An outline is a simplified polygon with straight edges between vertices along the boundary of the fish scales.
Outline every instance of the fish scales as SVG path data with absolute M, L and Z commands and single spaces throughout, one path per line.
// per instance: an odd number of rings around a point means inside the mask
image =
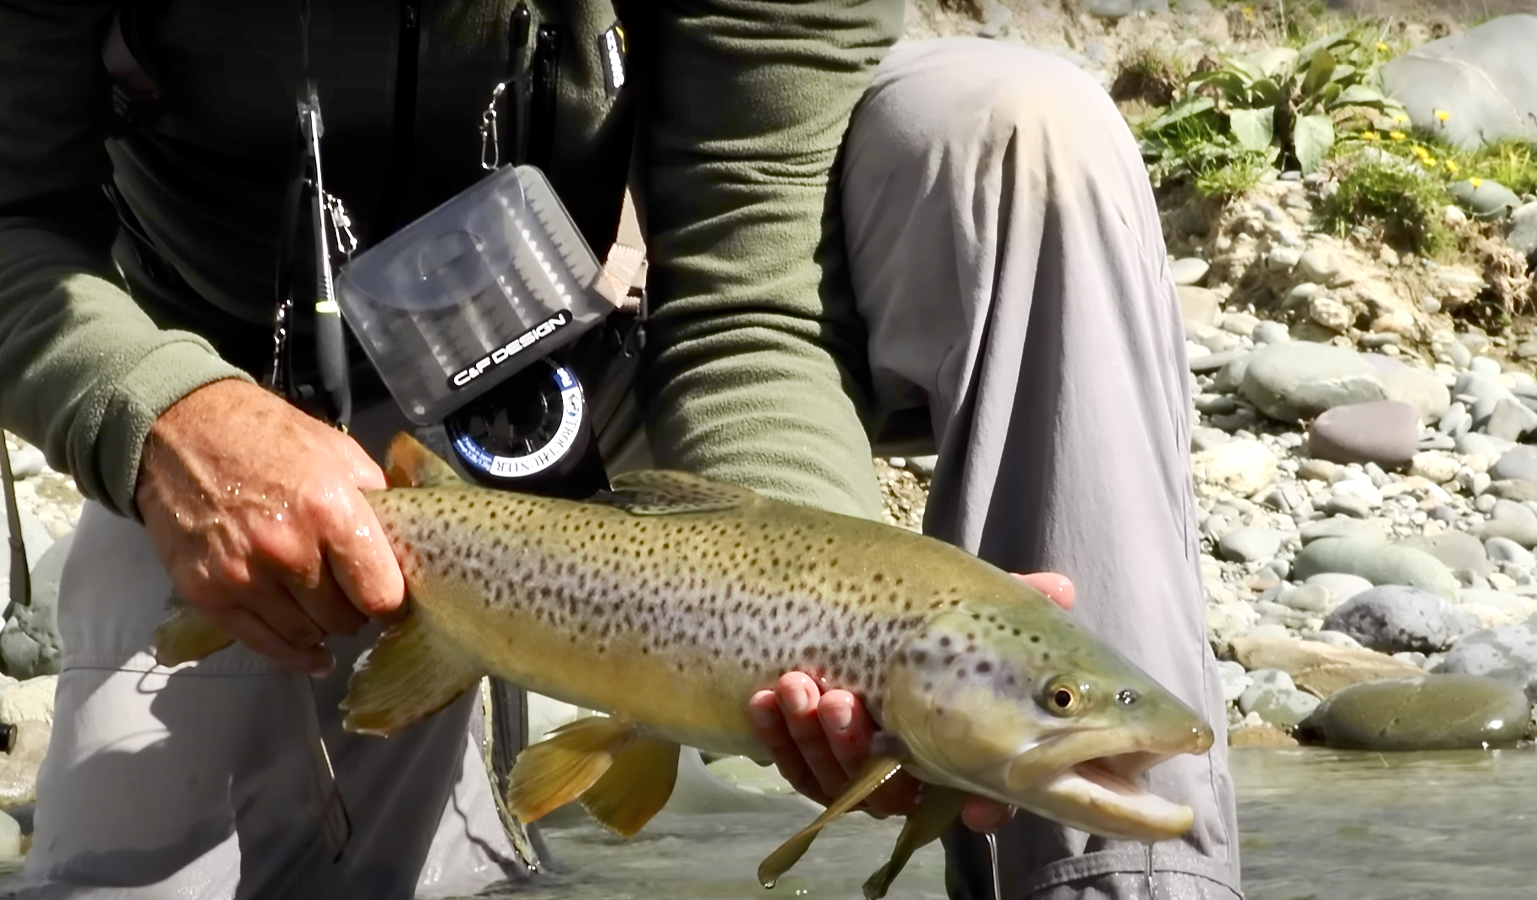
M 835 536 L 818 517 L 777 507 L 771 521 L 749 505 L 726 513 L 638 516 L 619 508 L 448 488 L 385 493 L 370 500 L 398 554 L 417 609 L 473 655 L 539 694 L 604 712 L 627 708 L 661 735 L 704 749 L 762 756 L 747 717 L 745 698 L 786 671 L 800 670 L 862 695 L 876 694 L 887 662 L 929 611 L 959 594 L 945 564 L 952 548 L 916 540 L 891 557 L 900 561 L 894 570 L 869 564 L 868 542 L 893 540 L 888 529 L 864 534 L 844 521 Z M 440 592 L 461 602 L 433 600 Z M 462 602 L 472 592 L 480 602 Z

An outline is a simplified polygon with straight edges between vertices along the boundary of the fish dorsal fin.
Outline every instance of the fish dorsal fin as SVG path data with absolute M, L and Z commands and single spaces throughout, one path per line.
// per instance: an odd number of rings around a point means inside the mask
M 761 501 L 760 495 L 750 489 L 688 473 L 670 470 L 645 470 L 621 474 L 611 480 L 612 490 L 598 492 L 588 501 L 621 508 L 634 515 L 664 515 L 716 511 L 740 507 Z
M 435 454 L 408 432 L 403 431 L 396 434 L 389 444 L 386 454 L 386 477 L 390 487 L 403 488 L 463 487 L 468 485 L 444 460 Z

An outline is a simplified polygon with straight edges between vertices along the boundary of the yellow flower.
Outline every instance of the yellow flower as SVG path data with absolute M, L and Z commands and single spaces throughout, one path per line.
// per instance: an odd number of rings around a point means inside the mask
M 1460 169 L 1459 165 L 1453 160 L 1445 160 L 1445 166 L 1449 173 L 1456 175 Z
M 1372 142 L 1378 141 L 1380 139 L 1378 134 L 1373 131 L 1367 131 L 1362 133 L 1362 138 L 1367 141 Z
M 1427 155 L 1427 156 L 1422 157 L 1422 162 L 1428 167 L 1434 167 L 1437 163 L 1436 159 Z
M 1416 145 L 1412 148 L 1412 152 L 1417 156 L 1423 159 L 1428 157 L 1429 153 L 1426 148 L 1420 145 Z
M 1447 110 L 1435 110 L 1435 115 L 1438 120 L 1444 123 L 1450 118 L 1450 114 Z
M 1391 139 L 1395 141 L 1400 141 L 1404 140 L 1406 136 L 1403 131 L 1394 131 L 1390 132 Z
M 1385 53 L 1389 51 L 1389 46 L 1384 42 L 1377 42 L 1376 48 L 1379 52 L 1383 52 Z
M 1242 8 L 1242 13 L 1245 19 L 1252 21 L 1255 15 L 1254 8 L 1251 6 L 1246 6 Z
M 1473 188 L 1478 189 L 1483 184 L 1483 179 L 1475 176 L 1469 179 L 1469 182 Z
M 1395 113 L 1393 117 L 1394 121 L 1402 123 L 1407 123 L 1409 119 L 1408 115 L 1404 113 Z

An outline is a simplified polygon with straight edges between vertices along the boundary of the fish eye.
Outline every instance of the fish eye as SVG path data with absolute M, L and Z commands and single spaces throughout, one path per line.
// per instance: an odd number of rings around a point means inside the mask
M 1068 681 L 1055 681 L 1048 687 L 1045 694 L 1046 706 L 1051 713 L 1058 716 L 1065 716 L 1070 715 L 1077 711 L 1081 704 L 1081 694 L 1078 686 Z
M 1136 706 L 1140 700 L 1140 696 L 1137 691 L 1130 689 L 1122 689 L 1116 696 L 1117 703 L 1124 708 L 1130 708 Z

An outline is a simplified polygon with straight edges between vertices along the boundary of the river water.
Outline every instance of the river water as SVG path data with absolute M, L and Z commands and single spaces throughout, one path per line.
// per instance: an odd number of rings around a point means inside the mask
M 1233 750 L 1231 764 L 1237 791 L 1247 900 L 1531 900 L 1537 896 L 1537 751 L 1519 750 L 1384 754 L 1302 748 Z M 880 822 L 856 814 L 833 823 L 773 891 L 763 891 L 753 877 L 758 861 L 815 815 L 782 799 L 751 812 L 696 814 L 665 810 L 634 838 L 623 842 L 566 811 L 543 832 L 562 869 L 514 893 L 491 896 L 507 900 L 788 900 L 792 898 L 859 899 L 862 881 L 888 857 L 900 820 Z M 936 844 L 915 855 L 887 896 L 892 900 L 944 900 L 942 859 Z M 0 865 L 0 892 L 5 888 L 7 866 Z
M 1537 752 L 1524 750 L 1383 754 L 1302 748 L 1233 750 L 1230 761 L 1238 793 L 1245 892 L 1249 900 L 1531 900 L 1537 896 Z M 757 862 L 810 819 L 802 811 L 790 809 L 713 815 L 661 815 L 628 843 L 589 824 L 578 822 L 544 830 L 552 850 L 566 870 L 541 887 L 504 896 L 534 900 L 776 900 L 799 897 L 859 900 L 862 881 L 886 859 L 900 824 L 855 816 L 833 823 L 773 891 L 763 891 L 753 878 Z M 944 900 L 942 858 L 936 844 L 917 855 L 890 890 L 890 900 Z

